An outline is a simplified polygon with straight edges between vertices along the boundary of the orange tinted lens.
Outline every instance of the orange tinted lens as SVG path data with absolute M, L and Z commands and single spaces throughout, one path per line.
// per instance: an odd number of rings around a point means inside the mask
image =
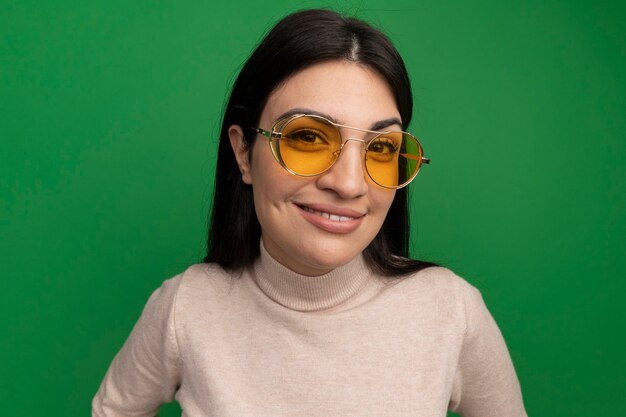
M 369 142 L 367 149 L 366 166 L 367 171 L 374 182 L 384 187 L 394 188 L 402 186 L 411 181 L 419 170 L 422 154 L 420 146 L 416 138 L 408 134 L 401 132 L 391 132 L 379 135 Z
M 341 147 L 341 137 L 336 127 L 324 119 L 308 116 L 302 116 L 289 121 L 283 126 L 281 138 L 277 141 L 277 149 L 281 160 L 285 167 L 297 174 L 304 175 L 317 175 L 328 169 L 336 160 Z

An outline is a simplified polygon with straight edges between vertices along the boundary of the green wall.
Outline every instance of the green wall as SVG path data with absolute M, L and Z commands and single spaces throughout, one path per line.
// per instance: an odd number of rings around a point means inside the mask
M 303 7 L 330 6 L 361 17 L 386 30 L 405 58 L 413 80 L 416 110 L 411 128 L 422 140 L 431 162 L 412 185 L 414 255 L 446 264 L 480 289 L 505 335 L 523 387 L 527 408 L 531 416 L 625 416 L 624 309 L 619 306 L 625 287 L 626 93 L 626 8 L 622 2 L 520 1 L 449 2 L 433 1 L 272 2 L 213 3 L 198 1 L 130 2 L 118 1 L 0 1 L 0 275 L 3 288 L 0 311 L 2 416 L 76 416 L 89 414 L 90 402 L 111 359 L 123 343 L 152 289 L 203 256 L 221 108 L 233 76 L 264 31 L 283 14 Z M 167 406 L 163 415 L 180 415 L 175 406 Z

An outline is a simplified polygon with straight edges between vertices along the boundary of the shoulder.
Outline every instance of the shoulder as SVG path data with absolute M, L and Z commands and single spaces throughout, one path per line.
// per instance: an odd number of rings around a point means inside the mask
M 232 274 L 222 269 L 219 265 L 202 263 L 193 265 L 188 268 L 183 272 L 175 276 L 164 281 L 151 295 L 146 306 L 158 311 L 168 310 L 187 303 L 195 298 L 211 299 L 227 293 L 233 282 L 237 281 L 237 274 Z
M 163 287 L 171 287 L 175 289 L 179 297 L 184 294 L 191 293 L 200 293 L 204 294 L 215 293 L 223 293 L 228 291 L 238 280 L 243 274 L 243 272 L 230 272 L 225 270 L 219 265 L 212 263 L 198 263 L 190 266 L 183 272 L 163 282 Z
M 241 274 L 233 273 L 226 271 L 219 265 L 212 263 L 201 263 L 192 265 L 182 273 L 171 279 L 179 281 L 180 290 L 219 291 L 223 291 Z
M 160 289 L 168 293 L 168 302 L 172 307 L 172 312 L 176 317 L 176 321 L 179 325 L 189 320 L 209 315 L 215 316 L 220 315 L 229 308 L 229 304 L 236 303 L 245 287 L 247 274 L 245 271 L 237 272 L 226 271 L 219 265 L 212 263 L 199 263 L 191 266 L 178 275 L 164 282 Z
M 466 280 L 447 268 L 435 266 L 437 267 L 429 267 L 409 275 L 402 277 L 387 279 L 386 282 L 393 287 L 397 287 L 407 294 L 432 297 L 439 297 L 459 299 L 473 298 L 480 295 L 479 291 Z
M 428 314 L 431 318 L 447 322 L 452 322 L 463 328 L 467 328 L 469 319 L 485 307 L 479 290 L 463 278 L 447 268 L 441 267 L 430 267 L 404 277 L 392 278 L 387 278 L 385 292 L 401 305 L 403 309 L 414 311 L 418 314 Z

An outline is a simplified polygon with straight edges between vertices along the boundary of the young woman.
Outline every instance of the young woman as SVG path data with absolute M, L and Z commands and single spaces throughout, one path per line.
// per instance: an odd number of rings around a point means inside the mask
M 405 188 L 427 160 L 417 139 L 405 131 L 411 119 L 412 101 L 409 79 L 401 58 L 386 36 L 361 21 L 321 9 L 291 14 L 278 23 L 249 58 L 234 85 L 223 120 L 217 166 L 215 194 L 206 261 L 167 281 L 153 294 L 132 333 L 110 367 L 93 402 L 94 416 L 154 416 L 161 404 L 176 398 L 187 416 L 444 416 L 449 409 L 464 416 L 499 417 L 525 416 L 520 389 L 504 340 L 477 290 L 445 268 L 408 258 L 408 214 Z

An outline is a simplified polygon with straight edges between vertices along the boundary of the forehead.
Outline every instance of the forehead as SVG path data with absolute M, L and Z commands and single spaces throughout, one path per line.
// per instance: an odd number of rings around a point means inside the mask
M 339 123 L 354 126 L 368 126 L 377 121 L 392 118 L 400 118 L 394 96 L 386 80 L 377 72 L 371 68 L 348 61 L 330 61 L 308 67 L 296 73 L 281 84 L 271 93 L 261 116 L 261 123 L 266 126 L 272 123 L 281 115 L 293 109 L 300 108 L 310 109 L 329 115 Z

